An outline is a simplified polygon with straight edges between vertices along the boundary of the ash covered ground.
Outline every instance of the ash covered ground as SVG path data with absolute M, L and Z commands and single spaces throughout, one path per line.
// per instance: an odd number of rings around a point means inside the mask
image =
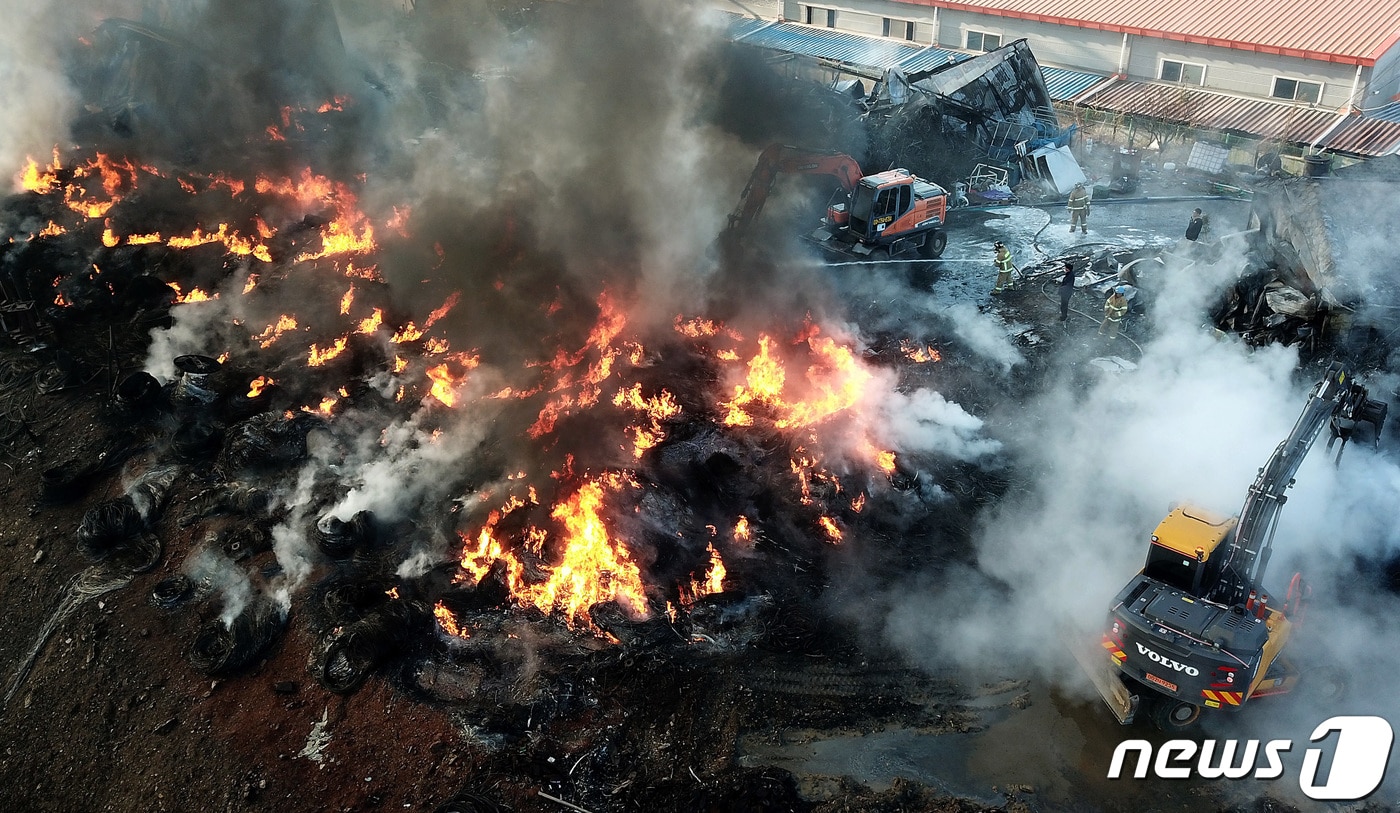
M 1099 624 L 1108 599 L 1141 562 L 1139 540 L 1169 500 L 1187 495 L 1229 512 L 1289 421 L 1319 354 L 1217 338 L 1203 324 L 1240 264 L 1228 241 L 1207 257 L 1181 254 L 1177 209 L 1096 207 L 1090 236 L 1064 236 L 1058 213 L 1023 207 L 955 224 L 942 262 L 824 269 L 792 239 L 786 223 L 810 203 L 794 189 L 774 200 L 764 247 L 738 261 L 712 248 L 759 148 L 816 131 L 846 141 L 749 54 L 730 51 L 699 8 L 628 2 L 631 27 L 588 5 L 189 4 L 84 4 L 56 26 L 35 7 L 17 15 L 15 116 L 0 150 L 18 185 L 0 213 L 7 303 L 3 380 L 4 478 L 3 779 L 17 810 L 788 810 L 1287 809 L 1302 797 L 1264 785 L 1101 781 L 1119 731 L 1098 708 L 1059 642 L 1066 630 Z M 1352 694 L 1228 724 L 1234 737 L 1272 726 L 1301 741 L 1318 713 L 1387 713 L 1387 561 L 1396 540 L 1381 512 L 1398 471 L 1389 457 L 1357 449 L 1358 465 L 1310 468 L 1279 557 L 1316 567 L 1331 657 L 1358 664 Z M 1142 299 L 1117 343 L 1095 336 L 1102 295 L 1086 287 L 1063 325 L 1051 279 L 1065 256 L 1090 267 L 1144 256 Z M 1029 279 L 998 301 L 989 297 L 991 240 L 1012 244 Z M 1240 202 L 1210 201 L 1217 235 L 1248 219 Z M 1384 359 L 1369 371 L 1385 391 Z

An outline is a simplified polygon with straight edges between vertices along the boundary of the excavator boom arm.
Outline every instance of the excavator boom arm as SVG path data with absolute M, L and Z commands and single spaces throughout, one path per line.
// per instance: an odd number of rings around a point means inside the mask
M 743 233 L 753 222 L 762 210 L 779 174 L 799 174 L 830 175 L 836 178 L 844 190 L 851 191 L 863 176 L 856 160 L 845 154 L 804 149 L 774 143 L 762 152 L 734 212 L 730 215 L 727 231 L 734 235 Z
M 1340 435 L 1338 418 L 1375 413 L 1365 388 L 1351 382 L 1349 374 L 1335 363 L 1315 387 L 1288 437 L 1278 445 L 1252 484 L 1241 512 L 1233 543 L 1222 566 L 1221 577 L 1211 597 L 1229 604 L 1237 602 L 1262 581 L 1270 552 L 1274 524 L 1287 498 L 1285 493 L 1323 426 L 1331 424 L 1334 439 Z M 1378 421 L 1384 421 L 1385 405 L 1380 405 Z

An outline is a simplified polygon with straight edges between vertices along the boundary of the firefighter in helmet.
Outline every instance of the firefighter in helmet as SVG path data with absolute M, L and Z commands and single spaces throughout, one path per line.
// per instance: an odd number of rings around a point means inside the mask
M 1116 339 L 1120 329 L 1122 321 L 1129 309 L 1129 304 L 1126 297 L 1127 287 L 1119 284 L 1113 291 L 1104 304 L 1104 318 L 1098 330 L 1098 335 L 1107 335 L 1110 340 Z
M 1068 197 L 1067 206 L 1071 219 L 1070 233 L 1074 232 L 1077 225 L 1083 233 L 1087 234 L 1087 220 L 1090 209 L 1090 195 L 1083 182 L 1078 182 Z
M 994 264 L 997 270 L 996 283 L 992 293 L 999 294 L 1006 289 L 1011 289 L 1015 287 L 1012 276 L 1015 268 L 1009 249 L 1000 241 L 995 241 L 994 246 Z

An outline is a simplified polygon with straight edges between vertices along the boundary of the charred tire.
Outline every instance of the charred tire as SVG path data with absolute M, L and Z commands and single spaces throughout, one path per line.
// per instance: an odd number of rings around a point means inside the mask
M 927 236 L 924 243 L 920 249 L 920 255 L 926 259 L 936 259 L 940 258 L 946 248 L 948 240 L 946 232 L 940 231 L 934 231 Z
M 1169 733 L 1184 732 L 1193 729 L 1200 719 L 1202 708 L 1197 705 L 1184 701 L 1167 698 L 1161 698 L 1154 702 L 1150 711 L 1152 722 L 1159 730 Z

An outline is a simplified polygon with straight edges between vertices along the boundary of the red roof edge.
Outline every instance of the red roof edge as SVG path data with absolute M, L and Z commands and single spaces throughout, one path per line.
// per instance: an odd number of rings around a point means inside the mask
M 1267 45 L 1223 38 L 1198 36 L 1166 31 L 1161 31 L 1098 21 L 1070 18 L 980 6 L 966 2 L 952 2 L 948 0 L 892 0 L 897 3 L 935 7 L 958 11 L 970 11 L 995 16 L 1057 24 L 1078 28 L 1126 33 L 1140 36 L 1181 41 L 1220 47 L 1350 65 L 1373 66 L 1378 57 L 1400 40 L 1400 32 L 1395 33 L 1377 52 L 1365 57 Z

